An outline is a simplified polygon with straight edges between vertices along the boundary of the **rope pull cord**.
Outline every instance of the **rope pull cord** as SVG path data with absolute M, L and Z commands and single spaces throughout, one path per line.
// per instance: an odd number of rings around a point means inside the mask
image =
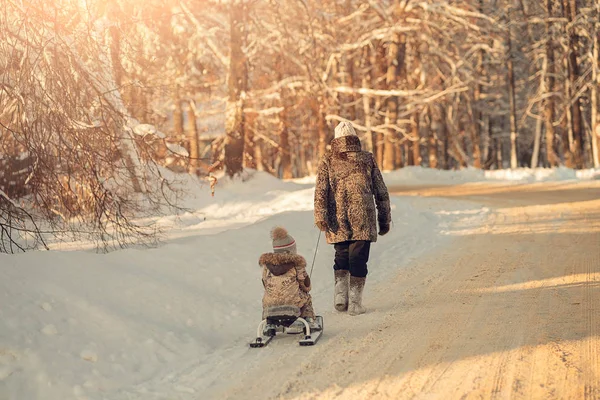
M 319 233 L 314 254 L 310 272 L 309 275 L 309 279 L 312 275 L 312 274 L 316 258 L 318 250 L 320 239 L 322 231 L 320 230 L 319 229 Z

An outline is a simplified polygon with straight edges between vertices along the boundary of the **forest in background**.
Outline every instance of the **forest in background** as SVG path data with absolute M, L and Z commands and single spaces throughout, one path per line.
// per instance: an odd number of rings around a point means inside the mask
M 38 218 L 51 222 L 56 229 L 64 229 L 64 224 L 82 223 L 103 241 L 127 242 L 130 236 L 153 235 L 131 217 L 152 214 L 165 207 L 177 207 L 177 192 L 165 171 L 189 172 L 205 180 L 219 169 L 234 177 L 245 168 L 266 171 L 282 179 L 313 175 L 339 121 L 352 121 L 366 150 L 373 152 L 382 170 L 393 170 L 407 166 L 453 169 L 468 167 L 487 169 L 564 166 L 579 169 L 599 166 L 598 143 L 600 127 L 598 114 L 600 3 L 594 0 L 384 0 L 144 0 L 0 0 L 0 67 L 3 72 L 0 84 L 0 242 L 10 251 L 12 232 L 39 233 Z

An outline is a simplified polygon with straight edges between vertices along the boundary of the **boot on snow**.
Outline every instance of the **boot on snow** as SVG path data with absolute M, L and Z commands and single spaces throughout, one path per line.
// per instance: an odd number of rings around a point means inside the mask
M 311 331 L 318 331 L 322 330 L 322 328 L 316 319 L 308 317 L 309 318 L 305 318 L 305 319 L 309 325 Z
M 276 326 L 271 324 L 266 324 L 263 330 L 263 336 L 275 336 L 276 334 Z
M 365 313 L 366 311 L 362 304 L 362 296 L 366 278 L 362 277 L 357 277 L 351 276 L 349 282 L 349 298 L 348 313 L 353 316 Z
M 334 298 L 334 303 L 336 311 L 348 311 L 348 303 L 350 275 L 348 270 L 334 270 L 335 281 Z

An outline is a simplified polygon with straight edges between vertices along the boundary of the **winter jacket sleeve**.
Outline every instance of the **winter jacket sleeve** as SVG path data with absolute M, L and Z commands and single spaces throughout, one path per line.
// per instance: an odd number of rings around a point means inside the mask
M 266 288 L 267 269 L 265 266 L 261 265 L 262 269 L 262 279 L 263 288 Z
M 327 205 L 330 187 L 329 186 L 329 175 L 328 166 L 324 157 L 318 168 L 314 199 L 314 211 L 315 223 L 327 222 Z
M 373 156 L 372 181 L 373 192 L 377 209 L 377 217 L 380 229 L 383 227 L 389 227 L 391 220 L 391 212 L 389 194 L 381 173 Z
M 297 279 L 300 287 L 303 291 L 308 293 L 310 291 L 311 287 L 310 283 L 310 279 L 306 271 L 306 263 L 303 258 L 303 262 L 295 265 Z

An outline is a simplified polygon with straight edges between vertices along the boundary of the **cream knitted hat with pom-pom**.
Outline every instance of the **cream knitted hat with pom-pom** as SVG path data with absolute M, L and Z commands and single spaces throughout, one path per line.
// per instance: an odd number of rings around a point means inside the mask
M 297 250 L 296 247 L 296 243 L 293 237 L 291 237 L 285 229 L 281 227 L 275 227 L 271 232 L 271 236 L 273 243 L 273 249 L 274 253 L 282 253 L 286 252 L 296 254 Z

